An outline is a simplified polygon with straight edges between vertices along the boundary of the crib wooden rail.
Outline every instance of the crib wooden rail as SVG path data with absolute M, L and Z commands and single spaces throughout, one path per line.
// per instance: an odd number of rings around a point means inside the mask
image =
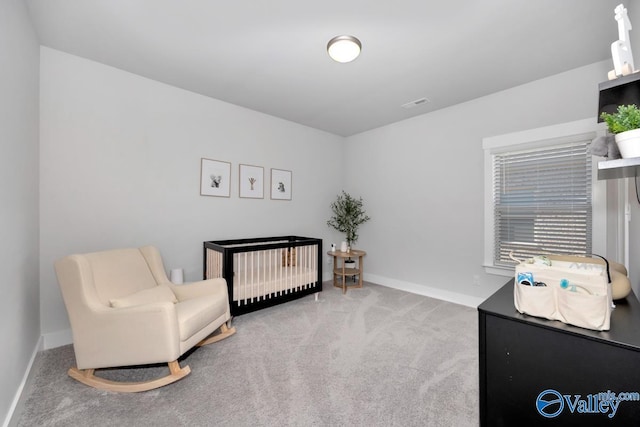
M 322 239 L 293 236 L 282 236 L 265 238 L 211 241 L 204 241 L 204 279 L 223 277 L 227 282 L 232 315 L 239 315 L 322 291 Z

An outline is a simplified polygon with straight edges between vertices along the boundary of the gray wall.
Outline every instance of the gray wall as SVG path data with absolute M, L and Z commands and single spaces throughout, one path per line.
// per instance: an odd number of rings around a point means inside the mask
M 564 73 L 348 138 L 346 151 L 349 162 L 346 175 L 347 190 L 363 197 L 373 219 L 363 227 L 358 245 L 367 249 L 367 271 L 377 280 L 398 280 L 398 286 L 420 292 L 420 288 L 432 288 L 424 293 L 440 295 L 444 291 L 483 299 L 507 281 L 506 277 L 485 274 L 483 267 L 483 240 L 484 179 L 482 138 L 593 117 L 594 121 L 597 109 L 597 83 L 607 78 L 608 63 L 601 62 Z
M 133 247 L 152 244 L 159 248 L 167 269 L 180 267 L 185 269 L 186 280 L 202 279 L 202 242 L 208 240 L 293 234 L 324 238 L 326 248 L 335 237 L 325 223 L 329 216 L 329 206 L 343 183 L 341 154 L 343 138 L 222 102 L 45 47 L 41 51 L 41 210 L 40 274 L 41 278 L 41 325 L 46 348 L 70 342 L 68 319 L 54 274 L 54 261 L 68 254 L 122 247 Z M 265 183 L 270 183 L 270 168 L 291 170 L 293 178 L 293 201 L 271 201 L 267 185 L 264 199 L 239 199 L 238 194 L 238 163 L 264 167 Z M 202 157 L 232 162 L 231 198 L 200 197 L 200 162 Z
M 38 85 L 39 51 L 37 39 L 29 21 L 25 2 L 18 0 L 5 0 L 0 3 L 0 143 L 3 151 L 0 157 L 0 234 L 2 241 L 0 248 L 0 269 L 2 276 L 0 307 L 2 318 L 0 322 L 0 336 L 3 348 L 0 354 L 0 365 L 3 371 L 0 389 L 0 413 L 3 417 L 9 410 L 37 344 L 40 334 L 39 318 L 38 267 Z

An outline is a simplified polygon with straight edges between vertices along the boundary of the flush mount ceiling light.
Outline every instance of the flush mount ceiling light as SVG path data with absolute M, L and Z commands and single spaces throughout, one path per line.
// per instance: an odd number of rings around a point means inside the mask
M 361 42 L 356 37 L 348 35 L 341 35 L 333 38 L 328 42 L 327 51 L 330 57 L 334 60 L 341 63 L 347 63 L 353 61 L 359 56 L 361 49 Z

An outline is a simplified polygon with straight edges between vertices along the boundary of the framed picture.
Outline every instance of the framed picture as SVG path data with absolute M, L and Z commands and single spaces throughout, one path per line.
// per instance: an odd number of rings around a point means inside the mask
M 214 160 L 205 158 L 201 158 L 201 174 L 200 178 L 201 182 L 201 188 L 200 192 L 202 196 L 230 197 L 231 163 L 223 161 Z
M 260 199 L 264 198 L 264 167 L 241 164 L 239 166 L 239 178 L 240 182 L 239 189 L 239 196 L 242 198 L 256 198 Z
M 271 199 L 276 200 L 292 200 L 292 172 L 287 170 L 273 169 L 272 167 L 271 172 Z

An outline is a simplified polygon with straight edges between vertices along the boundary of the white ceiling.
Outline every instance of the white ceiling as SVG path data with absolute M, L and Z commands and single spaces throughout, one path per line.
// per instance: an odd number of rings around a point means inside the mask
M 269 0 L 27 0 L 41 44 L 188 90 L 339 135 L 347 136 L 442 108 L 574 68 L 610 58 L 610 44 L 619 37 L 613 10 L 621 0 L 428 0 Z M 339 34 L 353 34 L 363 42 L 362 55 L 352 63 L 338 64 L 325 54 L 328 40 Z M 400 105 L 425 97 L 431 101 L 409 110 Z

